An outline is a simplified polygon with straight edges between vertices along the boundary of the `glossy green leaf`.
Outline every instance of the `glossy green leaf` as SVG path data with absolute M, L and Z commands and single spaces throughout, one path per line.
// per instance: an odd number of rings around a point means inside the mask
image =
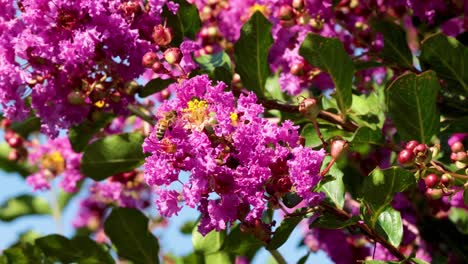
M 376 231 L 394 246 L 397 247 L 399 246 L 402 240 L 403 234 L 403 226 L 401 217 L 400 212 L 395 210 L 390 206 L 389 206 L 378 216 L 377 225 Z
M 411 261 L 416 264 L 430 264 L 430 263 L 418 258 L 410 258 Z
M 274 234 L 271 240 L 267 246 L 266 245 L 266 249 L 270 250 L 277 249 L 283 245 L 287 240 L 295 228 L 303 218 L 302 216 L 297 216 L 293 217 L 290 217 L 286 218 L 281 222 L 280 226 L 276 229 Z
M 36 132 L 40 130 L 41 122 L 39 118 L 35 116 L 31 116 L 20 122 L 12 122 L 11 127 L 12 131 L 13 130 L 22 136 L 22 137 L 27 138 L 30 133 Z
M 203 55 L 195 58 L 196 63 L 198 64 L 201 69 L 201 73 L 207 73 L 212 80 L 216 80 L 221 81 L 228 85 L 230 84 L 233 76 L 232 69 L 231 60 L 227 53 L 223 51 L 214 54 L 208 55 Z
M 406 33 L 402 27 L 398 25 L 391 21 L 380 19 L 372 22 L 372 27 L 378 32 L 382 33 L 384 40 L 384 46 L 379 55 L 385 62 L 395 66 L 399 66 L 410 69 L 413 68 L 412 55 L 411 51 L 408 46 L 406 37 Z
M 301 132 L 301 136 L 305 138 L 305 146 L 308 147 L 314 148 L 318 147 L 322 145 L 322 141 L 320 140 L 313 124 L 309 123 L 303 127 Z M 340 128 L 326 124 L 320 124 L 320 130 L 323 137 L 326 141 L 338 136 L 344 139 L 350 139 L 353 135 L 351 132 L 344 131 Z
M 346 220 L 338 218 L 337 216 L 333 214 L 328 212 L 324 212 L 324 213 L 309 225 L 309 228 L 314 228 L 335 229 L 341 229 L 355 224 L 359 221 L 359 217 L 353 217 L 349 219 Z
M 144 138 L 144 136 L 138 133 L 127 133 L 125 134 L 111 135 L 96 141 L 86 147 L 82 158 L 81 167 L 81 172 L 85 175 L 95 180 L 101 180 L 118 173 L 129 171 L 138 167 L 143 164 L 145 156 L 142 150 L 142 145 Z
M 265 87 L 267 95 L 269 98 L 280 101 L 285 101 L 285 97 L 283 92 L 281 89 L 279 82 L 279 74 L 277 73 L 267 78 Z
M 48 201 L 43 198 L 34 196 L 27 194 L 23 194 L 9 199 L 4 202 L 0 207 L 0 220 L 5 221 L 10 221 L 14 220 L 19 217 L 31 215 L 39 215 L 50 214 L 51 212 Z
M 289 208 L 292 208 L 296 206 L 303 200 L 300 196 L 295 193 L 287 193 L 282 197 L 282 201 L 285 206 Z
M 197 224 L 195 221 L 187 221 L 182 225 L 180 229 L 181 233 L 189 235 L 191 235 L 194 228 Z
M 172 29 L 173 33 L 173 39 L 170 44 L 175 47 L 180 45 L 185 38 L 194 40 L 197 32 L 201 29 L 201 22 L 198 11 L 195 5 L 190 4 L 184 0 L 175 0 L 172 1 L 180 5 L 176 14 L 174 14 L 165 7 L 164 8 L 162 16 L 166 19 L 166 25 Z
M 310 252 L 307 253 L 307 254 L 302 257 L 298 260 L 297 264 L 305 264 L 307 260 L 310 255 Z
M 256 11 L 251 17 L 243 26 L 241 30 L 241 34 L 239 40 L 236 42 L 234 47 L 235 51 L 234 55 L 236 64 L 236 72 L 240 75 L 242 82 L 247 89 L 255 92 L 258 97 L 264 97 L 265 84 L 267 79 L 270 74 L 270 68 L 267 60 L 268 58 L 269 50 L 273 42 L 271 31 L 272 25 L 263 15 L 260 11 Z
M 463 196 L 464 204 L 467 205 L 468 205 L 468 190 L 465 189 L 463 192 Z
M 74 151 L 77 152 L 82 152 L 96 133 L 100 131 L 104 127 L 112 121 L 113 117 L 111 114 L 106 113 L 102 113 L 99 117 L 95 118 L 95 120 L 86 120 L 80 124 L 73 127 L 69 129 L 69 140 Z
M 428 66 L 437 73 L 439 77 L 457 84 L 466 92 L 468 92 L 468 48 L 459 42 L 454 38 L 446 36 L 440 33 L 431 36 L 423 40 L 421 48 L 422 52 L 420 57 L 423 63 Z
M 334 97 L 336 98 L 339 108 L 342 113 L 346 113 L 352 103 L 352 83 L 354 71 L 354 65 L 352 60 L 346 52 L 342 43 L 337 38 L 326 38 L 319 35 L 310 33 L 306 38 L 302 44 L 299 51 L 300 55 L 304 57 L 312 66 L 315 66 L 330 74 L 331 77 L 335 86 L 335 92 Z
M 148 229 L 148 218 L 142 213 L 136 209 L 124 208 L 114 208 L 104 224 L 105 233 L 110 239 L 117 250 L 119 256 L 131 261 L 136 264 L 155 264 L 159 263 L 158 250 L 159 252 L 159 244 L 157 239 Z
M 400 76 L 390 84 L 386 91 L 387 97 L 387 106 L 392 120 L 403 139 L 408 140 L 417 140 L 423 143 L 428 143 L 433 135 L 439 132 L 440 124 L 440 115 L 436 106 L 437 95 L 440 88 L 439 81 L 434 71 L 427 71 L 418 75 L 413 73 L 408 72 Z
M 254 235 L 250 233 L 243 233 L 240 228 L 240 225 L 237 225 L 232 228 L 230 233 L 228 234 L 226 238 L 223 246 L 223 250 L 238 256 L 246 256 L 252 258 L 259 249 L 263 246 L 263 242 L 254 237 Z
M 150 80 L 147 84 L 139 88 L 138 95 L 141 97 L 147 97 L 158 92 L 160 92 L 165 89 L 171 84 L 175 82 L 173 79 L 164 79 L 157 78 Z
M 11 150 L 10 146 L 5 142 L 1 142 L 3 143 L 0 143 L 0 169 L 6 172 L 15 173 L 19 173 L 20 175 L 24 177 L 28 176 L 32 173 L 32 169 L 28 167 L 26 163 L 22 162 L 14 162 L 8 159 L 8 155 Z
M 363 144 L 367 144 L 380 145 L 384 144 L 384 138 L 382 134 L 381 130 L 372 130 L 371 128 L 367 127 L 360 127 L 355 133 L 351 141 L 351 146 L 353 147 L 354 145 Z
M 192 234 L 192 243 L 195 251 L 199 252 L 203 252 L 205 254 L 210 254 L 218 251 L 222 248 L 224 241 L 226 237 L 226 233 L 223 231 L 218 233 L 215 229 L 204 236 L 198 232 L 198 225 L 193 228 Z
M 364 180 L 362 190 L 362 197 L 364 204 L 370 211 L 371 217 L 370 216 L 371 225 L 374 227 L 380 215 L 391 202 L 395 193 L 401 192 L 416 182 L 414 175 L 410 171 L 397 167 L 392 167 L 387 169 L 382 170 L 378 168 L 374 169 Z
M 326 199 L 333 203 L 338 208 L 342 209 L 344 205 L 344 199 L 345 189 L 343 181 L 343 172 L 338 168 L 336 163 L 329 169 L 328 175 L 334 176 L 334 180 L 325 183 L 325 184 L 321 185 L 318 191 L 326 193 Z M 327 166 L 331 159 L 331 156 L 326 156 L 322 164 L 322 170 Z
M 71 263 L 69 262 L 88 264 L 97 264 L 114 263 L 114 261 L 109 253 L 103 247 L 99 245 L 93 240 L 87 237 L 76 237 L 71 240 L 63 236 L 53 234 L 55 235 L 50 235 L 36 239 L 35 243 L 44 253 L 47 257 L 51 257 L 59 260 L 64 263 Z

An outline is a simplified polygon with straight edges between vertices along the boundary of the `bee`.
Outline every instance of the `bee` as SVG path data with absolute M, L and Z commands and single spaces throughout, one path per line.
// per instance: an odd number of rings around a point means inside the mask
M 165 133 L 167 129 L 171 130 L 176 120 L 177 116 L 177 112 L 174 110 L 164 113 L 163 118 L 162 118 L 158 121 L 156 134 L 158 139 L 158 140 L 162 140 L 164 137 Z

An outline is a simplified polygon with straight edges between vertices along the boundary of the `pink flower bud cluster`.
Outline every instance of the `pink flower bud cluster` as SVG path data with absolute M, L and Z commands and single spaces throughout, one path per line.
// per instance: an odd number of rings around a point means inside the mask
M 299 145 L 298 129 L 288 120 L 279 125 L 261 117 L 264 110 L 253 93 L 242 94 L 237 100 L 231 92 L 225 92 L 226 85 L 221 82 L 213 85 L 206 75 L 200 75 L 176 84 L 172 87 L 177 93 L 177 97 L 162 104 L 158 110 L 158 123 L 143 145 L 144 151 L 151 154 L 144 164 L 146 182 L 154 187 L 157 197 L 156 204 L 161 214 L 168 217 L 178 213 L 184 204 L 197 209 L 202 213 L 199 229 L 203 235 L 214 229 L 224 230 L 231 223 L 239 219 L 245 227 L 256 227 L 269 203 L 278 204 L 278 198 L 288 192 L 295 192 L 305 200 L 307 205 L 317 205 L 324 197 L 323 193 L 316 193 L 312 191 L 320 180 L 319 171 L 325 154 L 324 150 L 316 151 Z M 188 179 L 183 179 L 186 172 L 190 173 Z

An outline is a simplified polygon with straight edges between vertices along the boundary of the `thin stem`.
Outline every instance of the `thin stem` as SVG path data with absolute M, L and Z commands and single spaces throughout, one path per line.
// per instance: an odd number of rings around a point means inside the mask
M 433 165 L 436 170 L 442 173 L 446 173 L 449 174 L 454 177 L 457 178 L 464 180 L 468 180 L 468 176 L 448 171 L 443 167 L 443 165 L 436 163 L 438 162 L 432 161 L 431 160 L 430 164 Z
M 287 264 L 286 260 L 284 258 L 278 250 L 274 249 L 270 250 L 268 250 L 273 257 L 277 262 L 279 264 Z
M 333 157 L 327 166 L 320 174 L 320 176 L 324 177 L 328 172 L 331 168 L 335 162 L 337 160 L 334 158 Z
M 328 122 L 339 125 L 345 130 L 350 132 L 354 132 L 358 129 L 357 125 L 351 121 L 343 119 L 341 116 L 321 109 L 317 117 Z M 258 99 L 258 102 L 262 104 L 265 108 L 270 109 L 276 109 L 284 112 L 293 113 L 299 113 L 299 106 L 297 105 L 286 104 L 273 100 L 262 99 Z
M 154 126 L 155 124 L 156 126 L 156 120 L 154 120 L 154 118 L 146 113 L 145 113 L 140 109 L 137 106 L 133 105 L 128 105 L 127 107 L 130 111 L 130 112 L 139 117 L 150 124 Z
M 312 120 L 312 122 L 318 135 L 318 136 L 322 143 L 323 147 L 326 147 L 327 146 L 327 142 L 325 141 L 323 136 L 321 132 L 318 124 L 316 120 Z

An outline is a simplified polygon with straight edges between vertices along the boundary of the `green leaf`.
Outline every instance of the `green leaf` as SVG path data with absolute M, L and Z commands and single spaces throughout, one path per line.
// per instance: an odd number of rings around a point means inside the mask
M 136 209 L 124 208 L 114 208 L 104 224 L 105 233 L 110 239 L 117 250 L 118 255 L 137 264 L 155 264 L 159 263 L 158 250 L 159 252 L 159 246 L 157 238 L 148 230 L 148 218 L 142 213 Z
M 301 136 L 305 138 L 305 146 L 313 148 L 321 146 L 322 142 L 318 136 L 318 135 L 313 124 L 309 123 L 303 127 L 301 132 Z M 327 141 L 337 136 L 339 136 L 345 139 L 350 139 L 353 134 L 349 132 L 343 130 L 337 127 L 326 124 L 320 124 L 320 130 L 323 138 Z
M 30 230 L 23 232 L 18 235 L 18 238 L 16 242 L 9 247 L 15 247 L 22 246 L 28 244 L 28 243 L 33 244 L 36 239 L 42 236 L 41 235 L 41 234 L 33 230 Z
M 9 199 L 3 203 L 0 207 L 0 220 L 5 221 L 10 221 L 14 220 L 19 217 L 31 215 L 42 215 L 51 213 L 48 202 L 45 199 L 27 194 L 23 194 Z
M 221 251 L 219 252 L 218 252 L 210 254 L 206 254 L 205 257 L 205 263 L 227 264 L 229 264 L 233 263 L 228 253 Z
M 400 264 L 400 262 L 396 261 L 390 261 L 374 260 L 365 260 L 361 263 L 368 264 Z
M 449 218 L 456 226 L 458 230 L 459 231 L 464 234 L 468 234 L 468 212 L 464 209 L 452 207 L 450 210 L 449 214 Z
M 82 158 L 81 167 L 81 172 L 85 175 L 90 177 L 95 180 L 101 180 L 121 172 L 126 172 L 138 167 L 143 164 L 145 156 L 142 150 L 142 144 L 144 139 L 143 135 L 136 133 L 128 133 L 126 134 L 111 135 L 96 141 L 86 147 Z
M 344 198 L 345 190 L 343 180 L 343 172 L 338 168 L 336 163 L 334 163 L 327 174 L 334 177 L 335 179 L 324 184 L 317 190 L 325 193 L 327 200 L 331 201 L 336 207 L 342 209 L 344 205 Z M 326 156 L 322 165 L 322 170 L 327 166 L 331 159 L 331 156 Z
M 372 129 L 376 130 L 382 128 L 385 120 L 385 94 L 383 86 L 382 88 L 377 87 L 374 92 L 368 95 L 353 95 L 353 100 L 349 116 L 358 126 L 366 126 Z
M 418 258 L 410 258 L 411 261 L 417 264 L 430 264 L 430 263 Z
M 29 176 L 32 172 L 31 168 L 30 168 L 23 162 L 15 162 L 8 159 L 8 155 L 11 150 L 11 148 L 6 142 L 2 142 L 1 144 L 0 142 L 0 169 L 6 172 L 17 173 L 24 177 Z
M 335 215 L 326 211 L 324 213 L 309 225 L 309 228 L 315 228 L 336 229 L 341 229 L 355 224 L 359 221 L 359 217 L 353 217 L 347 220 L 344 220 L 339 218 Z
M 254 237 L 254 235 L 250 233 L 243 233 L 240 228 L 240 225 L 236 225 L 236 226 L 232 228 L 230 233 L 228 234 L 226 238 L 222 249 L 228 252 L 238 256 L 246 256 L 250 258 L 253 258 L 257 251 L 263 246 L 263 242 Z
M 263 15 L 260 11 L 256 11 L 251 17 L 243 26 L 241 30 L 241 34 L 239 40 L 236 42 L 234 47 L 235 51 L 234 55 L 236 64 L 236 70 L 239 74 L 244 85 L 247 89 L 253 91 L 259 97 L 264 97 L 265 84 L 267 79 L 270 74 L 270 68 L 267 60 L 268 58 L 269 50 L 273 42 L 271 31 L 272 25 Z
M 27 138 L 29 134 L 40 130 L 41 122 L 39 118 L 34 116 L 31 116 L 26 119 L 22 121 L 18 122 L 13 122 L 11 125 L 11 129 L 13 130 L 22 136 L 22 137 Z
M 147 97 L 155 93 L 160 92 L 165 89 L 171 84 L 174 83 L 174 79 L 163 79 L 157 78 L 151 80 L 144 86 L 139 88 L 138 95 L 141 97 Z
M 337 38 L 326 38 L 310 32 L 300 47 L 299 54 L 305 58 L 311 65 L 315 66 L 328 73 L 329 73 L 335 85 L 335 95 L 339 108 L 342 113 L 346 113 L 352 103 L 352 83 L 354 71 L 354 65 L 352 60 L 346 52 L 342 43 Z
M 165 5 L 162 15 L 166 20 L 166 25 L 172 29 L 173 33 L 173 38 L 171 44 L 173 46 L 179 46 L 185 38 L 188 38 L 194 40 L 197 32 L 201 29 L 201 22 L 198 11 L 195 5 L 190 5 L 187 1 L 183 0 L 173 0 L 173 2 L 178 3 L 179 7 L 177 12 L 178 13 L 174 15 Z
M 385 238 L 391 244 L 396 247 L 400 245 L 403 235 L 403 226 L 401 217 L 400 212 L 395 210 L 389 205 L 378 217 L 377 224 L 377 229 L 376 227 L 377 232 Z
M 292 208 L 296 206 L 304 199 L 300 197 L 300 196 L 295 193 L 287 193 L 282 197 L 282 201 L 285 206 L 289 208 Z
M 413 73 L 408 72 L 400 76 L 390 84 L 386 91 L 387 97 L 387 104 L 391 118 L 403 139 L 408 140 L 415 139 L 423 143 L 428 143 L 433 135 L 439 132 L 440 122 L 440 118 L 438 110 L 436 106 L 437 95 L 440 88 L 439 81 L 434 71 L 427 71 L 418 75 Z
M 406 37 L 406 33 L 402 27 L 396 24 L 391 21 L 379 19 L 372 22 L 372 27 L 378 32 L 382 33 L 384 40 L 384 46 L 379 55 L 384 61 L 396 66 L 404 67 L 409 69 L 413 68 L 412 55 L 411 51 L 408 46 Z
M 211 55 L 204 55 L 194 58 L 194 59 L 201 69 L 202 73 L 207 73 L 212 80 L 224 81 L 228 86 L 231 82 L 233 74 L 232 71 L 232 67 L 230 58 L 226 52 L 222 51 Z
M 366 144 L 381 145 L 384 143 L 384 139 L 381 131 L 379 130 L 374 130 L 370 128 L 366 127 L 360 127 L 355 133 L 351 141 L 351 147 L 352 147 L 359 144 Z
M 192 232 L 197 223 L 194 221 L 188 221 L 186 222 L 182 225 L 180 229 L 181 233 L 185 234 L 189 235 L 187 234 L 192 234 Z
M 39 263 L 43 263 L 43 254 L 39 248 L 28 243 L 22 245 L 9 248 L 3 251 L 3 253 L 6 258 L 6 263 L 17 264 L 26 264 Z
M 370 211 L 371 215 L 371 225 L 374 227 L 380 215 L 391 202 L 395 193 L 401 192 L 416 182 L 414 175 L 410 171 L 397 167 L 393 167 L 382 170 L 378 168 L 374 169 L 365 179 L 363 183 L 362 198 L 365 204 Z
M 280 226 L 276 229 L 274 234 L 271 240 L 267 246 L 266 247 L 267 250 L 270 250 L 277 249 L 283 245 L 287 240 L 292 232 L 299 223 L 303 218 L 302 216 L 296 216 L 294 217 L 290 217 L 286 218 L 281 222 Z
M 356 70 L 357 71 L 364 70 L 372 68 L 380 67 L 385 66 L 381 63 L 376 61 L 367 61 L 355 60 L 354 62 L 354 66 Z
M 77 152 L 82 152 L 96 133 L 98 132 L 109 123 L 113 120 L 113 115 L 108 113 L 103 113 L 95 120 L 86 120 L 80 124 L 73 127 L 69 129 L 69 140 L 74 151 Z
M 279 74 L 277 73 L 274 75 L 270 76 L 267 78 L 265 88 L 267 93 L 267 97 L 269 97 L 272 99 L 281 101 L 285 101 L 285 97 L 284 94 L 281 89 L 279 82 Z
M 68 263 L 72 262 L 76 263 L 91 264 L 110 263 L 114 263 L 113 259 L 107 251 L 93 240 L 87 237 L 76 237 L 71 240 L 63 236 L 54 234 L 55 235 L 50 235 L 36 239 L 35 243 L 44 253 L 47 257 L 51 257 L 60 260 L 61 262 Z
M 448 81 L 451 81 L 458 85 L 466 92 L 468 92 L 468 49 L 454 38 L 446 36 L 440 33 L 431 36 L 422 41 L 421 51 L 422 49 L 421 58 L 422 62 L 436 72 L 437 72 L 438 76 Z
M 195 226 L 192 232 L 192 242 L 195 252 L 202 252 L 205 254 L 210 254 L 218 251 L 222 248 L 224 241 L 226 237 L 226 232 L 217 232 L 215 229 L 204 236 L 198 232 L 198 226 Z
M 307 253 L 307 254 L 302 257 L 298 260 L 297 264 L 305 264 L 307 260 L 310 255 L 310 252 Z

